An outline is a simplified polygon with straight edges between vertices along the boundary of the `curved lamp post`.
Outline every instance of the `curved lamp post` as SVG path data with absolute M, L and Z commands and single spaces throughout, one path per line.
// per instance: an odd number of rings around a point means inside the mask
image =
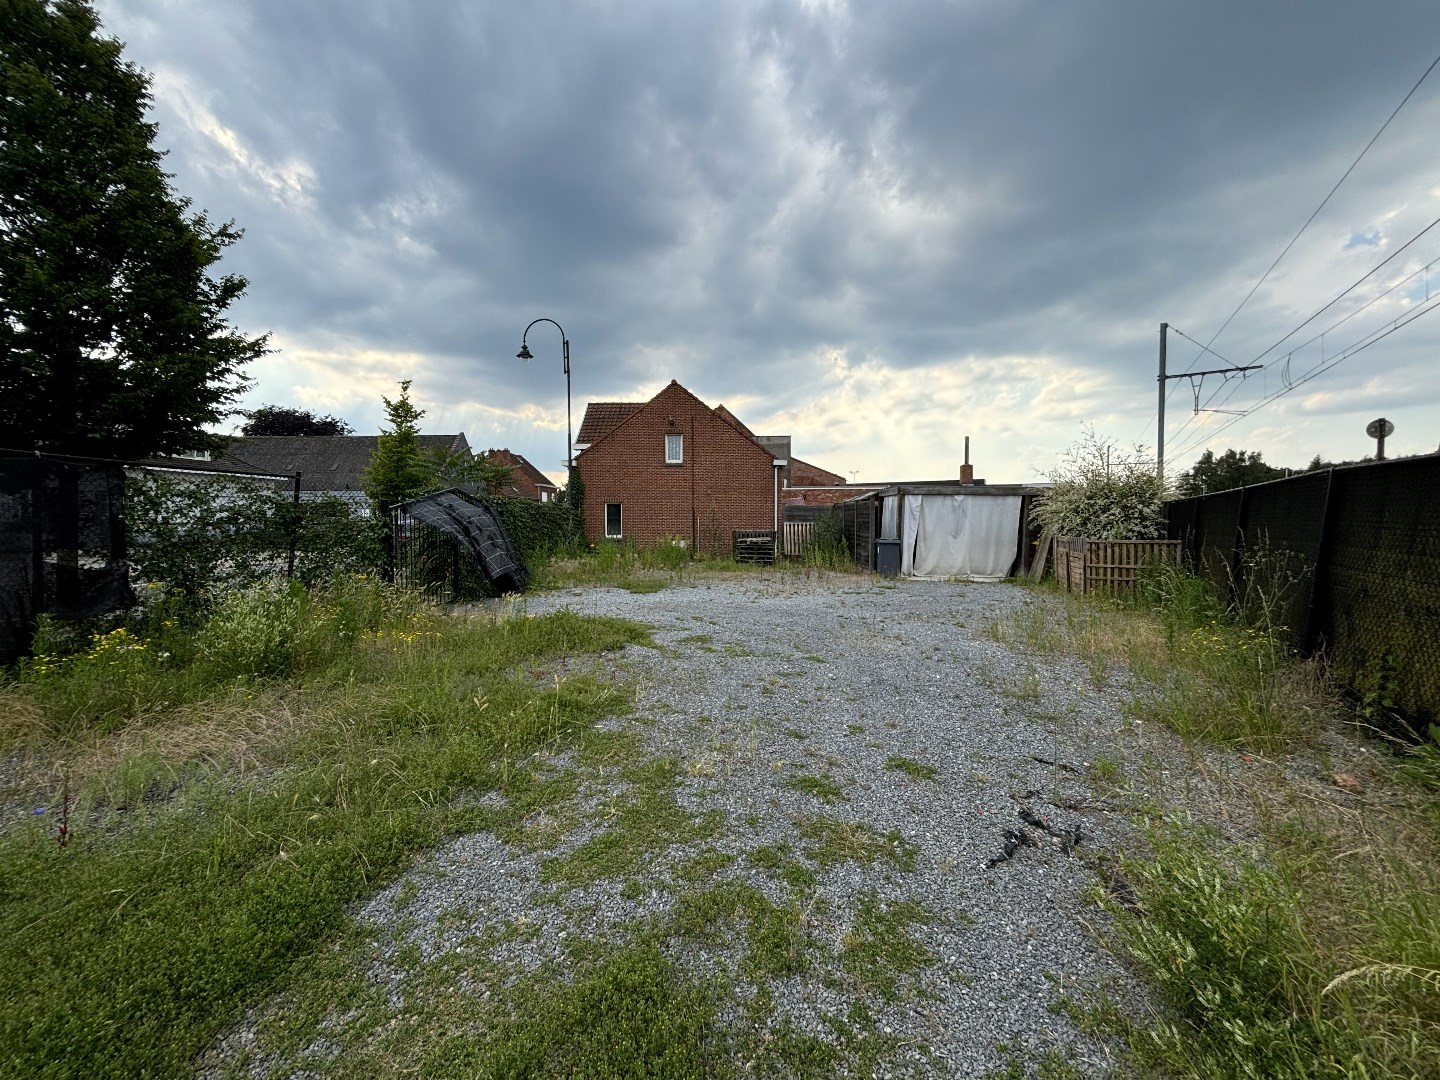
M 529 330 L 539 323 L 546 322 L 556 326 L 562 337 L 563 368 L 566 381 L 567 405 L 567 485 L 571 483 L 574 466 L 573 459 L 573 437 L 571 429 L 570 358 L 568 338 L 559 323 L 552 319 L 542 317 L 534 320 L 527 326 L 522 334 L 522 349 L 515 355 L 520 359 L 527 362 L 533 358 L 533 354 L 529 351 L 526 339 Z

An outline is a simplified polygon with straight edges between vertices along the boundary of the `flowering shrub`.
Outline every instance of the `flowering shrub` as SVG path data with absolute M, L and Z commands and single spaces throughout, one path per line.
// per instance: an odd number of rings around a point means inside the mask
M 1163 534 L 1162 501 L 1164 488 L 1151 463 L 1145 463 L 1146 448 L 1136 445 L 1127 456 L 1122 456 L 1117 445 L 1098 436 L 1092 428 L 1085 428 L 1079 441 L 1067 451 L 1059 465 L 1047 475 L 1055 486 L 1035 498 L 1031 513 L 1041 526 L 1059 535 L 1104 540 L 1153 539 Z

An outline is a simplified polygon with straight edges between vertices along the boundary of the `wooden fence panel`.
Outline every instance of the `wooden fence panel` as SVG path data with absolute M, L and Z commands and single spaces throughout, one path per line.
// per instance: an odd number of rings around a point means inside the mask
M 1135 586 L 1141 565 L 1157 559 L 1179 564 L 1181 556 L 1180 541 L 1154 540 L 1105 541 L 1069 537 L 1055 537 L 1055 567 L 1057 579 L 1069 591 L 1087 593 L 1100 589 L 1129 589 Z
M 785 521 L 783 525 L 783 552 L 786 557 L 799 558 L 808 552 L 814 541 L 815 521 Z

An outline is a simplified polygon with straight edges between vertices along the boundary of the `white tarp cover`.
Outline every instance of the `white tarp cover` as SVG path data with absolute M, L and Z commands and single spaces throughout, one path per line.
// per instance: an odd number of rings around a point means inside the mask
M 879 539 L 890 540 L 899 540 L 899 496 L 886 496 L 881 499 L 882 505 L 881 525 Z
M 984 580 L 998 580 L 1006 576 L 1016 557 L 1022 496 L 978 495 L 905 495 L 901 517 L 902 575 L 921 577 L 962 577 Z

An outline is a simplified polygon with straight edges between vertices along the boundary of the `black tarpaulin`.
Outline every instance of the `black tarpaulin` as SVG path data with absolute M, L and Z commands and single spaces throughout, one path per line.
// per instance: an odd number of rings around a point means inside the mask
M 412 500 L 395 507 L 412 520 L 449 535 L 456 540 L 461 550 L 472 557 L 487 583 L 499 593 L 523 592 L 528 584 L 528 571 L 518 558 L 501 522 L 491 508 L 470 501 L 455 492 L 441 492 Z

